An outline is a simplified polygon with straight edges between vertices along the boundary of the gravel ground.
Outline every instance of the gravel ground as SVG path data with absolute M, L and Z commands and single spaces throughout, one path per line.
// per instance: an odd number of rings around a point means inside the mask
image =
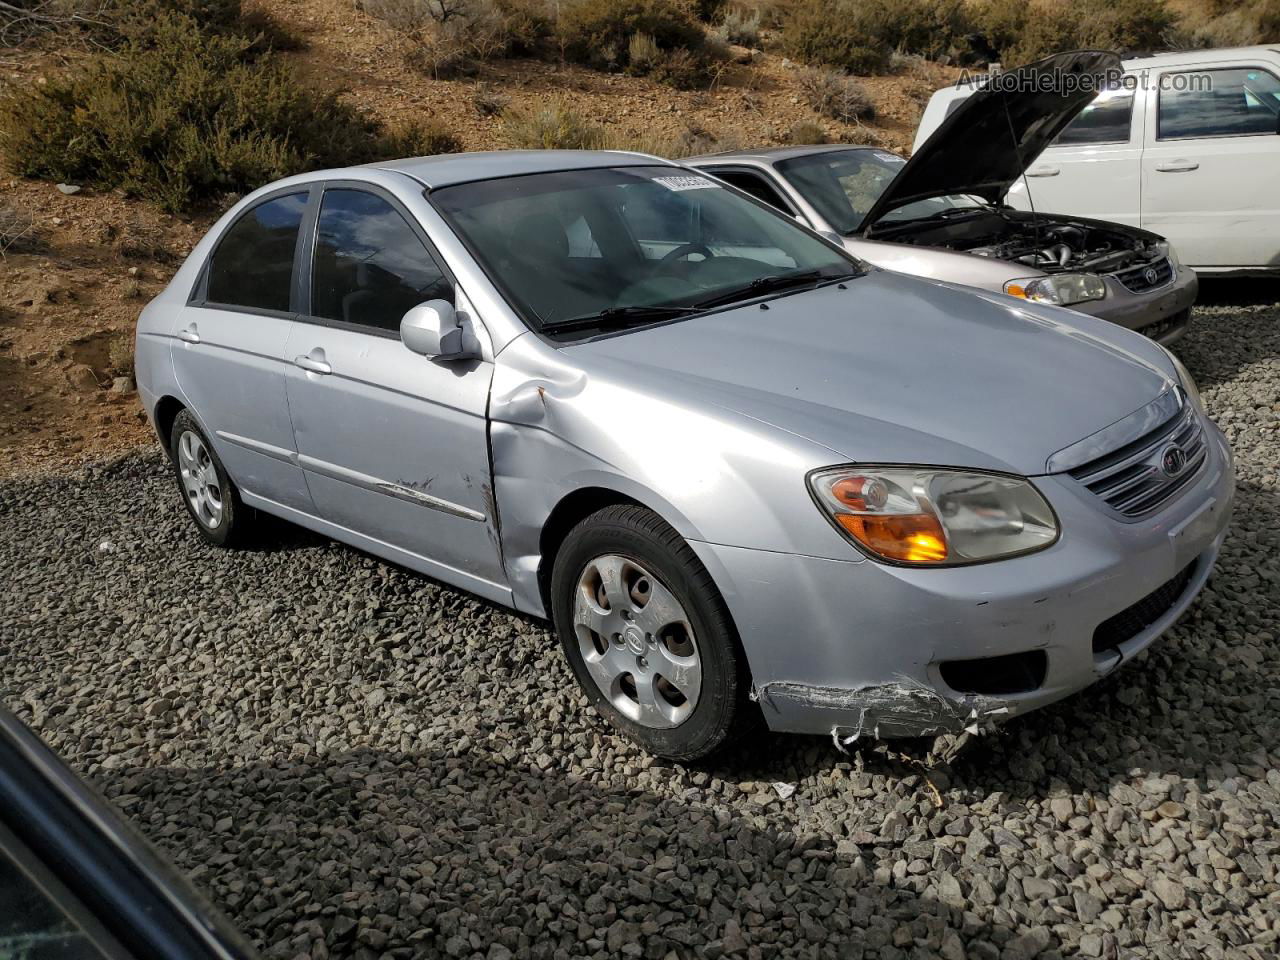
M 1265 958 L 1280 955 L 1280 482 L 1280 308 L 1208 307 L 1181 352 L 1238 452 L 1240 480 L 1234 531 L 1207 591 L 1176 628 L 1135 664 L 1083 694 L 956 747 L 948 761 L 927 766 L 926 744 L 844 756 L 823 740 L 764 736 L 708 769 L 684 768 L 645 757 L 587 713 L 546 627 L 289 527 L 259 551 L 226 553 L 198 543 L 157 454 L 139 455 L 64 477 L 0 484 L 0 695 L 131 817 L 273 957 L 517 956 L 1002 958 L 1107 957 Z

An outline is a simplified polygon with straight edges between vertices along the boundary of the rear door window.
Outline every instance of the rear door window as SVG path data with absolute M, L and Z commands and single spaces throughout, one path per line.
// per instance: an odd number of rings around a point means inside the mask
M 411 307 L 432 299 L 453 300 L 452 285 L 416 232 L 393 205 L 381 197 L 363 190 L 338 188 L 325 190 L 317 225 L 312 286 L 311 314 L 316 317 L 385 331 L 398 331 L 401 319 Z
M 1280 130 L 1280 81 L 1269 71 L 1258 68 L 1235 68 L 1168 74 L 1163 75 L 1159 92 L 1158 139 L 1165 140 L 1277 134 Z
M 244 214 L 228 229 L 219 242 L 210 262 L 206 300 L 211 303 L 262 311 L 287 312 L 291 309 L 294 261 L 300 227 L 307 205 L 308 193 L 304 191 L 273 198 L 259 204 Z
M 780 194 L 763 176 L 751 172 L 736 170 L 711 170 L 716 176 L 758 200 L 788 214 L 792 212 L 790 207 Z

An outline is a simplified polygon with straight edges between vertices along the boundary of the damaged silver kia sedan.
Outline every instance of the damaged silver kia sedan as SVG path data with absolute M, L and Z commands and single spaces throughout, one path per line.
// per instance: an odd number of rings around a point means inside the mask
M 1145 648 L 1189 605 L 1208 578 L 1230 517 L 1233 457 L 1179 361 L 1150 339 L 1077 312 L 875 269 L 766 206 L 689 168 L 632 153 L 548 152 L 454 155 L 301 175 L 252 193 L 222 218 L 138 321 L 137 382 L 197 531 L 210 543 L 229 545 L 251 535 L 258 513 L 272 514 L 525 613 L 550 619 L 586 698 L 618 729 L 654 753 L 683 760 L 705 756 L 762 717 L 770 729 L 852 739 L 952 732 L 1018 715 L 1084 688 Z

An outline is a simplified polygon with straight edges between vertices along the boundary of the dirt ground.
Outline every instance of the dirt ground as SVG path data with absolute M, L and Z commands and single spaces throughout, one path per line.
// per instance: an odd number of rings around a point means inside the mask
M 54 184 L 23 181 L 0 170 L 0 204 L 31 220 L 31 232 L 0 257 L 0 476 L 40 470 L 130 449 L 150 439 L 129 382 L 133 326 L 143 305 L 160 291 L 198 239 L 234 196 L 203 215 L 186 218 L 162 214 L 151 204 L 83 189 L 66 195 Z M 734 63 L 710 90 L 683 92 L 650 81 L 533 59 L 483 63 L 475 76 L 446 82 L 430 78 L 406 65 L 407 40 L 344 0 L 271 0 L 262 4 L 303 46 L 288 53 L 319 86 L 344 88 L 350 99 L 392 125 L 429 118 L 444 122 L 469 150 L 504 148 L 502 118 L 481 116 L 472 102 L 479 89 L 503 95 L 514 109 L 554 97 L 564 98 L 594 121 L 637 136 L 672 138 L 693 130 L 724 145 L 784 143 L 792 125 L 801 120 L 820 123 L 829 139 L 908 150 L 922 102 L 956 72 L 925 63 L 897 76 L 865 78 L 879 110 L 874 123 L 850 126 L 821 118 L 800 99 L 794 64 L 755 50 L 749 63 Z M 0 90 L 36 83 L 65 64 L 68 53 L 47 46 L 0 51 Z

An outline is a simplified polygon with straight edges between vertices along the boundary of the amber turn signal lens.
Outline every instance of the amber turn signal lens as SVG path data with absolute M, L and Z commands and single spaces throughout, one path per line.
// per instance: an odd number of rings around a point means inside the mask
M 938 521 L 928 514 L 890 515 L 886 516 L 837 514 L 836 519 L 849 534 L 872 551 L 888 559 L 912 563 L 939 563 L 947 560 L 946 535 Z
M 1021 298 L 1026 298 L 1027 294 L 1025 288 L 1017 284 L 1009 284 L 1004 291 L 1009 295 Z

